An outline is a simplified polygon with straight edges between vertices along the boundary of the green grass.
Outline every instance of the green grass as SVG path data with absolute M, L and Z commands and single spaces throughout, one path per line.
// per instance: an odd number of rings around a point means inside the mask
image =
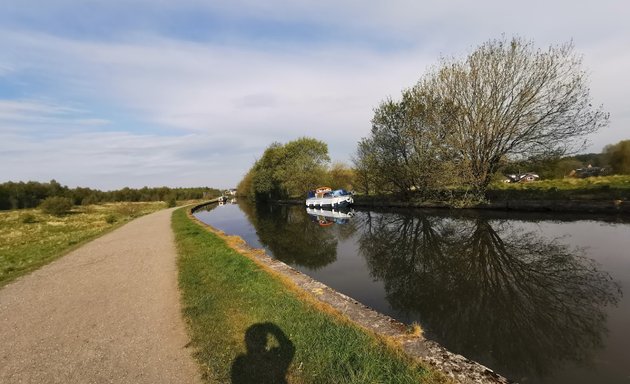
M 626 200 L 630 199 L 630 175 L 615 175 L 609 176 L 590 177 L 582 179 L 574 178 L 570 178 L 543 180 L 529 183 L 502 183 L 498 182 L 491 185 L 488 194 L 489 200 L 512 199 L 542 199 L 559 200 L 563 199 L 580 200 Z
M 596 189 L 606 185 L 610 188 L 630 189 L 630 175 L 613 175 L 611 176 L 601 176 L 585 178 L 574 178 L 568 177 L 560 179 L 552 179 L 544 180 L 528 183 L 506 183 L 498 182 L 493 184 L 492 187 L 498 189 L 541 189 L 556 188 L 565 190 L 578 189 Z
M 0 211 L 0 286 L 53 260 L 82 244 L 136 217 L 164 208 L 165 204 L 161 202 L 152 203 L 114 203 L 98 205 L 75 207 L 69 214 L 58 216 L 43 213 L 40 209 L 29 209 L 5 211 Z
M 242 361 L 248 360 L 251 371 L 262 364 L 266 373 L 280 370 L 284 376 L 284 363 L 291 361 L 286 374 L 289 383 L 434 383 L 447 381 L 443 376 L 430 372 L 407 358 L 401 352 L 334 315 L 317 308 L 312 302 L 299 298 L 299 294 L 279 279 L 266 272 L 251 260 L 228 247 L 225 241 L 189 219 L 184 209 L 178 209 L 173 216 L 173 223 L 179 255 L 179 283 L 182 291 L 185 317 L 189 325 L 196 358 L 201 364 L 206 382 L 237 382 L 245 376 L 257 374 L 236 367 L 236 376 L 231 376 L 232 365 L 243 367 Z M 274 338 L 269 335 L 263 343 L 273 354 L 247 352 L 244 342 L 245 331 L 255 324 L 266 330 L 279 329 L 290 342 L 281 337 L 275 336 L 276 349 L 271 348 Z M 265 382 L 261 376 L 255 382 Z

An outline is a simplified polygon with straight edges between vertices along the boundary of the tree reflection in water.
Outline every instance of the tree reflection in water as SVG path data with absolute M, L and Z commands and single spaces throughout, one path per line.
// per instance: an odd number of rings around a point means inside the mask
M 306 215 L 303 207 L 275 205 L 257 205 L 239 201 L 239 206 L 255 228 L 260 242 L 272 252 L 274 257 L 288 264 L 302 266 L 315 270 L 335 261 L 337 256 L 337 238 L 334 226 L 327 228 L 321 228 L 315 223 L 311 222 L 310 216 Z
M 346 239 L 359 246 L 358 253 L 366 259 L 371 277 L 383 281 L 388 302 L 401 319 L 419 319 L 427 335 L 454 351 L 481 362 L 510 377 L 517 378 L 545 375 L 564 362 L 588 362 L 603 342 L 606 331 L 606 307 L 617 303 L 621 295 L 620 286 L 592 260 L 584 256 L 584 250 L 568 245 L 569 239 L 550 239 L 535 231 L 524 230 L 518 221 L 488 220 L 481 217 L 467 218 L 414 214 L 359 212 L 346 224 L 321 227 L 301 206 L 256 206 L 239 202 L 240 207 L 255 228 L 260 241 L 277 258 L 289 264 L 317 270 L 336 260 L 338 243 Z
M 599 270 L 595 262 L 585 257 L 583 250 L 561 243 L 559 239 L 549 240 L 534 232 L 520 230 L 508 221 L 493 222 L 480 218 L 466 220 L 436 217 L 364 213 L 354 219 L 361 219 L 360 253 L 367 259 L 372 276 L 384 282 L 388 300 L 395 310 L 418 317 L 428 336 L 436 339 L 451 350 L 483 362 L 512 377 L 532 374 L 543 376 L 555 365 L 565 361 L 585 361 L 601 345 L 606 329 L 605 306 L 617 303 L 621 293 L 619 285 L 613 281 L 608 273 Z

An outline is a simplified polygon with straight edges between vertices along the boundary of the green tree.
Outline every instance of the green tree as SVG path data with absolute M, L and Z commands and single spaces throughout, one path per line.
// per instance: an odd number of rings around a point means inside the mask
M 582 163 L 582 166 L 586 166 L 590 164 L 590 165 L 600 167 L 608 166 L 606 157 L 605 153 L 588 153 L 584 154 L 580 154 L 572 156 L 571 157 L 576 160 Z
M 253 184 L 254 172 L 252 167 L 245 175 L 241 180 L 237 186 L 237 196 L 246 196 L 253 197 L 254 195 Z
M 582 162 L 572 157 L 567 157 L 556 161 L 553 165 L 549 172 L 549 176 L 540 174 L 542 177 L 557 178 L 562 178 L 566 176 L 570 175 L 573 170 L 583 167 L 584 165 Z
M 86 205 L 109 201 L 154 201 L 165 200 L 173 196 L 179 200 L 198 199 L 214 196 L 219 196 L 221 192 L 217 189 L 205 187 L 193 188 L 170 188 L 166 187 L 134 189 L 126 187 L 120 190 L 105 192 L 88 188 L 78 187 L 71 190 L 52 179 L 49 183 L 42 183 L 33 181 L 25 182 L 8 182 L 0 184 L 0 210 L 9 209 L 31 208 L 37 206 L 45 199 L 49 197 L 68 197 L 76 205 L 81 204 Z
M 603 151 L 608 163 L 612 169 L 614 173 L 621 174 L 630 174 L 630 140 L 623 140 L 616 144 L 606 146 Z
M 65 214 L 70 211 L 73 206 L 72 199 L 64 197 L 58 196 L 52 196 L 45 199 L 40 205 L 40 209 L 44 212 L 50 214 L 59 216 Z
M 47 188 L 48 186 L 48 191 L 47 195 L 50 196 L 61 196 L 65 195 L 68 191 L 68 187 L 64 186 L 63 186 L 58 182 L 53 179 L 48 183 Z
M 373 117 L 371 135 L 361 140 L 354 160 L 360 179 L 364 186 L 372 182 L 380 191 L 392 191 L 408 194 L 415 190 L 417 194 L 427 198 L 453 182 L 453 177 L 459 174 L 452 153 L 448 147 L 444 145 L 446 131 L 444 127 L 450 115 L 448 111 L 449 105 L 432 99 L 420 88 L 403 91 L 401 101 L 388 100 L 380 104 Z
M 267 200 L 301 196 L 308 190 L 312 189 L 322 183 L 326 177 L 326 167 L 329 160 L 327 144 L 312 138 L 303 137 L 285 144 L 273 143 L 265 150 L 261 158 L 257 160 L 239 184 L 239 193 L 252 196 L 257 200 Z
M 377 192 L 378 182 L 378 175 L 376 167 L 376 154 L 372 149 L 372 141 L 368 138 L 363 138 L 359 143 L 355 154 L 352 159 L 354 167 L 356 187 L 363 194 L 368 195 L 373 192 Z
M 262 157 L 254 164 L 253 171 L 253 190 L 255 198 L 259 200 L 265 200 L 282 197 L 282 192 L 281 181 L 278 177 L 278 170 L 282 165 L 285 156 L 282 144 L 274 142 L 265 150 Z
M 410 117 L 410 104 L 407 99 L 397 102 L 390 99 L 383 102 L 376 108 L 372 122 L 371 137 L 362 140 L 360 146 L 372 154 L 370 166 L 377 182 L 385 189 L 405 192 L 410 190 L 416 183 L 416 173 L 412 164 L 413 150 L 410 138 L 409 123 Z
M 355 183 L 355 174 L 354 170 L 345 164 L 340 162 L 334 162 L 328 171 L 327 184 L 333 188 L 342 188 L 348 190 L 353 190 Z
M 326 177 L 326 173 L 327 165 L 330 160 L 328 153 L 328 147 L 326 143 L 312 138 L 303 137 L 287 143 L 284 147 L 285 157 L 281 165 L 276 171 L 276 175 L 280 182 L 285 194 L 292 197 L 301 196 L 320 185 Z
M 177 205 L 176 196 L 175 194 L 171 194 L 165 201 L 168 208 L 176 207 Z
M 10 197 L 10 193 L 6 185 L 7 184 L 0 184 L 0 210 L 6 210 L 11 208 Z
M 570 175 L 571 171 L 583 167 L 584 163 L 572 156 L 566 157 L 555 157 L 551 158 L 547 157 L 534 157 L 520 161 L 511 162 L 502 167 L 500 171 L 503 175 L 508 174 L 516 174 L 526 172 L 535 172 L 543 179 L 552 179 L 561 178 Z

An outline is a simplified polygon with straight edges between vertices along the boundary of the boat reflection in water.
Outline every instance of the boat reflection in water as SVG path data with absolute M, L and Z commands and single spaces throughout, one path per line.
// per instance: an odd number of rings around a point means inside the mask
M 321 226 L 329 226 L 333 224 L 348 224 L 350 220 L 354 215 L 354 210 L 328 210 L 321 208 L 306 208 L 306 213 L 311 216 L 313 222 L 317 222 Z
M 466 216 L 432 212 L 385 212 L 363 211 L 340 212 L 304 209 L 296 206 L 252 205 L 239 201 L 240 208 L 254 228 L 260 242 L 274 256 L 342 292 L 404 322 L 419 322 L 428 338 L 434 339 L 452 351 L 478 361 L 515 380 L 540 383 L 555 382 L 589 382 L 589 375 L 598 375 L 592 364 L 612 359 L 609 352 L 600 352 L 605 346 L 608 314 L 621 298 L 620 284 L 587 255 L 588 249 L 571 245 L 568 237 L 553 238 L 542 232 L 535 220 L 502 219 L 500 214 L 490 218 L 480 214 Z M 627 339 L 627 331 L 614 329 L 619 340 Z M 618 373 L 625 367 L 616 367 Z

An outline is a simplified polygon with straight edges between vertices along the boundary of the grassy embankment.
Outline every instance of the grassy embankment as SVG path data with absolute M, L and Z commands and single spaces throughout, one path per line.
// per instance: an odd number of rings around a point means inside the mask
M 568 200 L 579 201 L 612 201 L 619 200 L 626 201 L 630 200 L 630 175 L 613 175 L 580 179 L 576 178 L 551 179 L 525 183 L 511 183 L 495 182 L 490 185 L 486 193 L 486 197 L 489 202 L 512 201 L 526 201 L 530 200 L 551 201 Z M 465 198 L 459 200 L 458 196 L 465 197 L 466 191 L 454 189 L 442 192 L 443 198 L 437 197 L 433 200 L 428 201 L 412 193 L 405 196 L 399 194 L 359 195 L 355 196 L 355 204 L 360 205 L 387 205 L 408 204 L 420 206 L 443 206 L 470 207 Z M 479 202 L 475 201 L 471 203 L 475 205 Z
M 261 368 L 268 375 L 278 374 L 287 377 L 289 383 L 434 383 L 447 381 L 443 376 L 428 371 L 408 359 L 393 347 L 333 314 L 327 312 L 281 279 L 271 275 L 247 257 L 229 248 L 225 241 L 188 218 L 184 209 L 178 209 L 173 216 L 173 223 L 179 254 L 180 286 L 182 290 L 185 316 L 190 327 L 192 342 L 196 350 L 195 356 L 203 367 L 204 379 L 208 382 L 246 382 L 250 375 L 264 381 L 256 369 Z M 246 349 L 243 338 L 249 328 L 253 347 L 257 329 L 262 332 L 259 353 Z M 236 367 L 233 377 L 231 373 L 233 363 Z M 263 352 L 271 348 L 271 355 Z M 249 370 L 240 369 L 248 365 Z M 270 338 L 266 333 L 275 335 Z
M 488 196 L 490 200 L 511 200 L 515 199 L 530 200 L 630 200 L 630 175 L 614 175 L 609 176 L 590 177 L 582 179 L 574 178 L 570 178 L 543 180 L 529 183 L 496 183 L 492 184 L 488 192 Z
M 148 203 L 113 203 L 74 207 L 70 213 L 60 216 L 55 216 L 43 213 L 40 209 L 29 209 L 5 211 L 0 211 L 0 287 L 17 277 L 23 275 L 44 265 L 63 255 L 82 244 L 117 227 L 133 218 L 165 208 L 165 202 L 150 202 Z

